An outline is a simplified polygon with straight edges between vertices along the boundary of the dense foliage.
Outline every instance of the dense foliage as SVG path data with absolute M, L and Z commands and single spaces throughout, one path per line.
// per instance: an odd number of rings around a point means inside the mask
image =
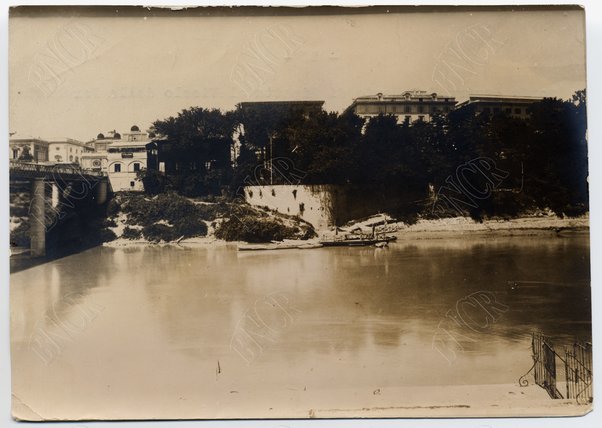
M 586 119 L 585 91 L 578 91 L 571 100 L 545 99 L 530 106 L 528 119 L 515 118 L 503 112 L 496 114 L 476 113 L 473 105 L 469 104 L 446 115 L 434 116 L 430 122 L 398 123 L 395 117 L 381 115 L 366 121 L 349 112 L 341 114 L 324 112 L 305 114 L 299 111 L 274 110 L 267 107 L 263 110 L 226 112 L 196 108 L 182 111 L 177 117 L 155 122 L 152 130 L 161 137 L 164 159 L 179 167 L 168 168 L 165 173 L 148 172 L 143 178 L 150 194 L 172 189 L 184 195 L 219 195 L 227 189 L 232 196 L 244 184 L 334 184 L 367 187 L 401 196 L 398 205 L 403 215 L 470 215 L 475 218 L 486 216 L 512 216 L 538 209 L 551 209 L 559 215 L 577 215 L 588 211 Z M 459 175 L 477 169 L 486 173 L 472 176 L 473 183 L 458 183 Z M 269 159 L 286 160 L 287 168 L 269 168 Z M 470 189 L 486 189 L 486 197 L 466 197 Z M 231 150 L 234 146 L 237 150 L 236 162 L 231 162 Z M 437 200 L 452 202 L 434 209 Z M 234 144 L 232 135 L 238 135 L 239 144 Z

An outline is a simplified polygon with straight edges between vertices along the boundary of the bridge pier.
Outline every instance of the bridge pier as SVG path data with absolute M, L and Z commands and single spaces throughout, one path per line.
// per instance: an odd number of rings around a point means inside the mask
M 43 257 L 46 253 L 46 236 L 45 213 L 45 182 L 44 178 L 33 178 L 32 187 L 30 209 L 30 253 L 32 257 Z
M 96 185 L 96 192 L 95 199 L 97 204 L 99 205 L 103 204 L 107 201 L 108 189 L 108 180 L 103 180 L 101 179 Z
M 51 185 L 52 193 L 52 197 L 51 199 L 52 203 L 52 207 L 55 208 L 60 204 L 61 196 L 61 190 L 59 187 L 56 182 L 52 182 Z

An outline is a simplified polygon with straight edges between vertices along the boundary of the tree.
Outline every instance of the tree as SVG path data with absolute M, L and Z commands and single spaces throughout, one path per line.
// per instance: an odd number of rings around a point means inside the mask
M 31 155 L 29 147 L 25 146 L 22 151 L 22 152 L 19 157 L 18 160 L 26 162 L 29 162 L 34 161 L 34 157 Z
M 192 196 L 218 193 L 220 188 L 228 183 L 228 178 L 232 173 L 231 157 L 232 137 L 236 124 L 236 119 L 232 112 L 223 113 L 217 109 L 210 110 L 199 107 L 193 107 L 179 113 L 177 117 L 172 117 L 154 122 L 151 131 L 157 135 L 158 143 L 161 148 L 161 155 L 166 167 L 166 174 L 174 184 L 175 189 L 186 195 Z

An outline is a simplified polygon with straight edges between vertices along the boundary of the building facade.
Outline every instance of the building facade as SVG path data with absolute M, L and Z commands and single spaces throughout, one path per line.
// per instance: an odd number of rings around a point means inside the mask
M 9 138 L 9 159 L 14 160 L 40 163 L 49 161 L 49 142 L 39 138 L 27 137 L 25 138 Z
M 96 138 L 86 143 L 88 150 L 83 153 L 81 159 L 81 164 L 83 169 L 108 173 L 108 167 L 107 150 L 110 144 L 116 141 L 121 141 L 121 136 L 115 129 L 105 134 L 99 133 Z
M 148 167 L 148 158 L 147 145 L 151 142 L 148 133 L 140 131 L 138 127 L 133 125 L 129 133 L 125 133 L 118 139 L 113 139 L 107 146 L 107 171 L 111 186 L 113 191 L 144 191 L 143 183 L 137 179 L 138 172 Z
M 89 146 L 82 142 L 77 140 L 67 138 L 67 139 L 60 141 L 49 141 L 49 161 L 59 163 L 72 163 L 81 165 L 83 154 L 92 150 Z
M 490 114 L 498 114 L 503 113 L 516 118 L 525 119 L 529 117 L 528 108 L 531 104 L 541 101 L 544 98 L 538 97 L 527 97 L 484 95 L 470 95 L 469 100 L 465 101 L 456 107 L 461 108 L 472 106 L 475 110 L 475 114 L 479 114 L 483 113 Z
M 455 98 L 447 95 L 440 95 L 423 91 L 414 90 L 404 92 L 398 95 L 385 95 L 381 93 L 374 95 L 364 96 L 356 98 L 346 111 L 352 111 L 359 116 L 368 119 L 380 115 L 393 115 L 397 117 L 398 123 L 420 121 L 430 121 L 435 114 L 446 114 L 453 110 L 456 104 Z

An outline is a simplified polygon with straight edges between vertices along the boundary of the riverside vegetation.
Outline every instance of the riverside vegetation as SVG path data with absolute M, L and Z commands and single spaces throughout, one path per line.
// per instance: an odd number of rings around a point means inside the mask
M 111 201 L 108 208 L 109 221 L 108 226 L 118 237 L 131 240 L 144 240 L 154 243 L 179 241 L 183 239 L 211 236 L 228 241 L 264 242 L 287 239 L 307 239 L 317 236 L 312 226 L 298 217 L 285 215 L 260 207 L 255 207 L 236 201 L 228 201 L 222 198 L 209 202 L 187 198 L 172 191 L 152 196 L 142 194 L 124 193 L 116 195 Z

